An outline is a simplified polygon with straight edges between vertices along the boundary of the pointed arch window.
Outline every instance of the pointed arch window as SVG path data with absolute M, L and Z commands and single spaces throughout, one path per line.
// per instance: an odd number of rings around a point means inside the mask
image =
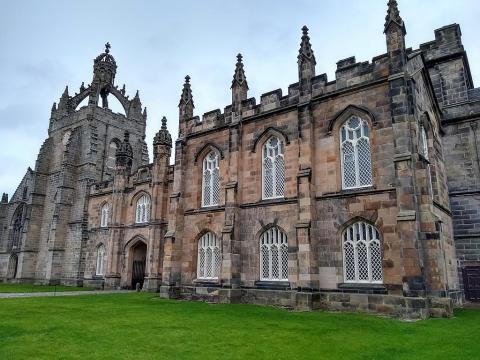
M 203 168 L 202 191 L 202 207 L 213 206 L 218 205 L 220 200 L 220 187 L 219 164 L 219 155 L 216 151 L 212 151 L 206 155 L 203 161 Z
M 383 279 L 382 260 L 380 238 L 378 230 L 371 225 L 364 222 L 356 222 L 348 227 L 342 234 L 343 244 L 344 274 L 344 279 L 346 283 L 382 283 Z
M 340 129 L 341 155 L 342 179 L 342 189 L 350 189 L 372 186 L 372 171 L 371 154 L 369 132 L 369 128 L 367 122 L 356 116 L 351 116 Z
M 145 223 L 149 221 L 150 217 L 150 197 L 146 195 L 142 195 L 138 200 L 136 206 L 136 223 Z
M 101 216 L 100 227 L 104 228 L 107 227 L 108 227 L 110 212 L 110 208 L 109 204 L 104 204 L 101 209 Z
M 262 187 L 263 199 L 279 198 L 284 197 L 285 181 L 285 171 L 284 148 L 283 142 L 277 137 L 273 136 L 267 140 L 263 147 L 262 156 L 263 161 L 262 166 Z
M 97 249 L 96 266 L 96 275 L 99 276 L 104 276 L 105 274 L 105 247 L 102 243 L 101 245 L 99 245 Z
M 221 253 L 218 239 L 212 232 L 208 232 L 200 238 L 198 245 L 197 272 L 197 278 L 205 280 L 217 280 L 219 276 L 221 263 Z
M 288 247 L 287 236 L 277 227 L 272 227 L 263 233 L 260 240 L 260 280 L 265 281 L 288 281 Z

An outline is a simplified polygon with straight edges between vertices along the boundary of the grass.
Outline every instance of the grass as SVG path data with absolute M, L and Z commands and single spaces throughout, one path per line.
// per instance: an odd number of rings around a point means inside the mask
M 56 292 L 71 291 L 82 291 L 93 290 L 90 288 L 84 287 L 62 286 L 59 285 L 55 286 L 50 286 L 27 284 L 12 284 L 0 283 L 0 293 L 18 293 L 41 292 L 51 292 L 58 291 Z
M 459 310 L 453 319 L 432 319 L 411 323 L 368 315 L 316 312 L 289 312 L 281 309 L 248 305 L 211 305 L 199 302 L 163 300 L 150 293 L 134 293 L 109 295 L 85 295 L 73 297 L 0 299 L 0 359 L 86 359 L 312 359 L 476 359 L 480 353 L 480 310 Z

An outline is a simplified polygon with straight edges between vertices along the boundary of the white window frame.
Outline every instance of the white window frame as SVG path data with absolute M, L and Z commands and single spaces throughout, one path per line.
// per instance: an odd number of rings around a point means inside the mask
M 218 206 L 220 202 L 220 180 L 219 155 L 217 151 L 211 151 L 204 157 L 202 171 L 202 207 Z M 207 183 L 206 178 L 208 174 L 209 180 Z M 215 179 L 213 178 L 216 173 L 217 178 Z M 208 190 L 208 196 L 206 195 Z
M 106 255 L 105 246 L 102 244 L 97 247 L 96 260 L 96 267 L 95 272 L 96 276 L 104 276 L 105 274 L 105 253 Z
M 278 136 L 272 136 L 267 139 L 262 147 L 262 165 L 262 199 L 266 200 L 271 199 L 284 198 L 285 194 L 285 157 L 284 153 L 285 149 L 285 144 Z M 272 164 L 272 196 L 267 196 L 266 191 L 265 166 L 265 161 L 268 157 Z M 283 161 L 283 179 L 278 178 L 276 163 L 280 157 Z M 283 190 L 281 193 L 277 193 L 277 184 L 281 181 L 283 181 Z M 273 147 L 270 144 L 273 139 L 277 139 L 277 145 Z M 269 151 L 276 153 L 274 156 L 268 154 Z
M 359 221 L 347 227 L 342 234 L 342 249 L 343 259 L 344 281 L 346 283 L 358 283 L 383 284 L 383 274 L 382 253 L 380 235 L 377 229 L 373 226 L 363 221 Z M 366 249 L 367 279 L 360 279 L 359 260 L 359 245 L 363 245 Z M 353 259 L 349 258 L 347 260 L 346 247 L 353 247 Z M 372 248 L 377 247 L 378 253 L 376 257 L 372 256 Z M 373 274 L 374 266 L 380 274 L 380 276 Z M 353 260 L 354 269 L 349 266 Z M 353 279 L 351 273 L 353 269 L 354 274 Z M 365 232 L 363 231 L 363 227 L 365 227 Z
M 144 194 L 137 200 L 136 207 L 136 215 L 135 222 L 138 224 L 144 223 L 148 223 L 150 219 L 150 208 L 151 204 L 149 195 Z
M 103 228 L 109 227 L 108 226 L 109 222 L 110 208 L 109 204 L 107 203 L 103 205 L 100 212 L 100 227 Z
M 371 187 L 373 184 L 373 175 L 372 152 L 370 140 L 370 134 L 371 130 L 367 122 L 358 116 L 354 115 L 349 117 L 339 129 L 339 135 L 341 166 L 342 189 L 346 190 L 351 189 L 357 189 Z M 358 144 L 361 140 L 366 140 L 369 146 L 370 174 L 370 181 L 366 184 L 360 184 L 360 172 L 359 163 Z M 354 156 L 355 178 L 355 185 L 351 186 L 347 186 L 345 182 L 344 144 L 348 142 L 351 143 L 354 151 L 353 158 Z M 353 129 L 349 127 L 349 123 L 354 118 L 358 119 L 359 125 L 357 128 Z M 353 131 L 353 139 L 348 139 L 348 131 Z M 357 129 L 359 128 L 361 132 L 361 136 L 357 137 L 355 129 Z M 345 130 L 345 139 L 342 138 L 342 130 Z M 365 134 L 365 126 L 368 130 L 368 134 Z
M 287 235 L 282 230 L 277 227 L 271 227 L 262 234 L 260 239 L 259 254 L 259 260 L 260 281 L 274 281 L 283 282 L 288 281 L 288 244 Z M 278 269 L 275 269 L 275 262 L 277 265 Z M 266 255 L 269 258 L 265 258 Z
M 207 232 L 198 240 L 197 265 L 197 280 L 204 280 L 215 281 L 219 278 L 221 269 L 222 255 L 220 246 L 220 242 L 213 232 Z

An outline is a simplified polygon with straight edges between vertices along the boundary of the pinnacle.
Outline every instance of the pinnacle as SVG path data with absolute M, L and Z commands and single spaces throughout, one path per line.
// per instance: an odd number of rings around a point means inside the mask
M 161 120 L 161 124 L 162 122 L 161 128 L 162 130 L 166 130 L 167 128 L 167 120 L 165 116 L 164 115 L 162 119 Z

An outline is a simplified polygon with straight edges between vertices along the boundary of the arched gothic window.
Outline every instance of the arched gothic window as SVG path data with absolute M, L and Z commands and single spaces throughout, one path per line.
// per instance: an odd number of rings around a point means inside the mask
M 214 234 L 210 232 L 208 232 L 200 238 L 198 245 L 197 272 L 197 278 L 200 279 L 211 280 L 217 280 L 220 272 L 221 260 L 221 253 L 220 249 L 219 242 Z
M 284 196 L 285 182 L 285 172 L 284 149 L 284 143 L 278 138 L 273 136 L 267 140 L 263 147 L 263 152 L 262 156 L 263 160 L 262 169 L 262 177 L 263 199 L 279 198 Z
M 363 222 L 358 222 L 349 226 L 343 233 L 343 248 L 344 270 L 344 276 L 345 282 L 354 283 L 382 283 L 383 278 L 381 249 L 379 232 L 373 226 Z
M 219 205 L 220 191 L 219 163 L 219 156 L 217 152 L 212 151 L 203 159 L 203 173 L 202 196 L 202 207 Z
M 369 128 L 367 122 L 356 116 L 351 116 L 340 129 L 341 155 L 342 177 L 342 189 L 348 189 L 366 187 L 372 185 L 372 171 L 371 154 L 369 134 Z
M 101 216 L 100 227 L 108 227 L 110 210 L 109 204 L 104 204 L 101 209 Z
M 104 276 L 105 274 L 105 247 L 102 243 L 101 245 L 99 245 L 97 249 L 96 268 L 96 275 L 99 276 Z
M 425 128 L 422 124 L 420 127 L 419 150 L 419 151 L 422 156 L 426 159 L 428 160 L 429 155 L 428 152 L 428 144 L 426 132 Z
M 278 227 L 272 227 L 263 233 L 260 240 L 260 279 L 264 281 L 288 281 L 288 248 L 287 237 Z
M 136 223 L 145 223 L 149 221 L 150 217 L 150 200 L 149 196 L 145 195 L 142 195 L 138 200 L 136 206 Z
M 10 257 L 8 264 L 7 273 L 7 279 L 15 279 L 17 274 L 18 260 L 18 259 L 17 255 L 13 254 Z

